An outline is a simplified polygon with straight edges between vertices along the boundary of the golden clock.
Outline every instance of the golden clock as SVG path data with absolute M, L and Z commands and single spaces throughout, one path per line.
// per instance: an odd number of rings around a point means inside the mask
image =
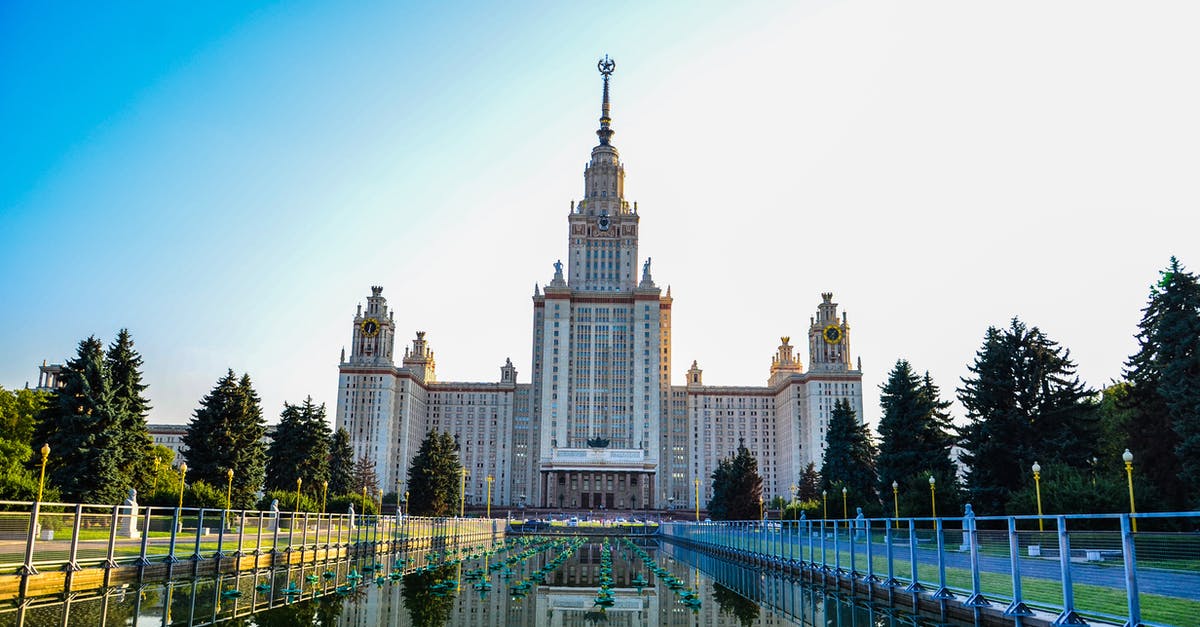
M 827 344 L 837 344 L 841 342 L 842 338 L 842 332 L 839 326 L 832 324 L 827 326 L 823 329 L 822 336 Z
M 367 318 L 361 323 L 360 328 L 363 334 L 368 337 L 374 337 L 379 333 L 380 327 L 379 321 L 374 318 Z

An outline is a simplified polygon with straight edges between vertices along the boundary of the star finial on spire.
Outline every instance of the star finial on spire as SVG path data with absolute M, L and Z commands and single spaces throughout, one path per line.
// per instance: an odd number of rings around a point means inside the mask
M 603 78 L 603 90 L 602 113 L 600 120 L 601 126 L 597 133 L 600 138 L 601 145 L 609 145 L 612 136 L 614 132 L 610 127 L 611 120 L 610 111 L 609 86 L 609 80 L 615 69 L 615 62 L 606 55 L 599 61 L 597 67 Z

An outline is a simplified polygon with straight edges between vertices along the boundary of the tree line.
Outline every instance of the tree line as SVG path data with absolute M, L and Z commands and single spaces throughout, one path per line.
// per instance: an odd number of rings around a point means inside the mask
M 1200 510 L 1200 282 L 1173 257 L 1152 288 L 1136 334 L 1138 349 L 1124 364 L 1124 379 L 1097 390 L 1080 381 L 1069 351 L 1039 328 L 1014 318 L 1004 327 L 990 327 L 956 392 L 966 420 L 956 426 L 948 411 L 951 405 L 927 372 L 921 374 L 905 359 L 898 360 L 881 386 L 881 418 L 875 435 L 859 421 L 848 401 L 837 400 L 828 421 L 822 467 L 818 474 L 812 464 L 798 480 L 797 494 L 776 501 L 792 518 L 804 511 L 825 514 L 826 498 L 834 499 L 828 515 L 841 517 L 843 489 L 851 517 L 858 506 L 872 516 L 930 516 L 935 500 L 939 515 L 959 515 L 968 501 L 980 515 L 1029 514 L 1037 511 L 1034 465 L 1039 466 L 1043 509 L 1048 513 L 1096 513 L 1129 511 L 1125 450 L 1131 455 L 1138 511 Z M 762 482 L 729 472 L 734 468 L 757 477 L 757 462 L 736 461 L 749 453 L 740 449 L 713 473 L 714 500 L 709 503 L 715 517 L 750 514 L 749 507 L 731 508 L 725 500 L 728 486 L 759 486 L 752 496 L 736 498 L 758 504 Z
M 356 458 L 345 429 L 331 430 L 324 404 L 315 404 L 310 396 L 297 405 L 285 401 L 278 424 L 269 439 L 261 401 L 249 375 L 228 370 L 198 403 L 181 441 L 186 447 L 186 468 L 168 447 L 153 444 L 146 421 L 151 407 L 142 378 L 143 361 L 128 330 L 122 328 L 107 349 L 95 336 L 80 341 L 75 356 L 65 363 L 59 375 L 60 387 L 53 390 L 0 390 L 0 500 L 32 501 L 37 497 L 42 466 L 41 448 L 46 445 L 44 501 L 117 504 L 135 488 L 139 504 L 200 507 L 267 508 L 276 500 L 281 510 L 345 512 L 352 503 L 358 513 L 375 513 L 381 504 L 398 505 L 406 491 L 412 493 L 406 512 L 424 515 L 451 515 L 459 510 L 461 467 L 457 443 L 449 433 L 430 432 L 415 459 L 406 485 L 384 494 L 373 460 L 365 455 Z

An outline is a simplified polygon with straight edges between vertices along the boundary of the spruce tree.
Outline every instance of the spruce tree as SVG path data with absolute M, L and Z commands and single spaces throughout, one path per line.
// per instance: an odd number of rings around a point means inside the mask
M 876 489 L 875 448 L 866 425 L 859 422 L 855 412 L 846 399 L 839 399 L 832 410 L 826 432 L 826 445 L 821 473 L 824 489 L 832 493 L 840 491 L 843 487 L 847 489 L 847 501 L 863 507 L 869 515 L 879 512 L 879 499 Z
M 321 484 L 329 479 L 329 473 L 331 433 L 327 422 L 325 404 L 315 405 L 309 395 L 301 405 L 293 405 L 286 402 L 269 448 L 265 483 L 267 490 L 294 490 L 297 478 L 302 479 L 303 490 L 319 499 L 321 495 Z
M 234 507 L 248 507 L 253 504 L 255 495 L 262 485 L 266 459 L 266 445 L 262 442 L 266 429 L 258 395 L 253 389 L 249 376 L 244 374 L 240 379 L 230 370 L 217 383 L 213 390 L 202 399 L 182 439 L 187 448 L 188 481 L 202 481 L 214 486 L 227 486 L 227 471 L 233 469 L 232 500 Z
M 759 520 L 762 506 L 762 480 L 758 472 L 757 460 L 744 445 L 741 441 L 736 453 L 730 457 L 720 460 L 712 476 L 713 482 L 713 497 L 708 506 L 711 518 L 715 520 Z
M 103 504 L 119 503 L 126 497 L 130 478 L 121 471 L 121 456 L 118 449 L 120 414 L 113 393 L 101 342 L 93 336 L 80 342 L 76 357 L 66 363 L 60 376 L 63 386 L 55 391 L 55 398 L 42 415 L 35 430 L 33 447 L 36 451 L 44 443 L 50 446 L 50 456 L 46 468 L 47 482 L 60 488 L 64 498 L 72 501 Z M 30 464 L 40 465 L 40 455 L 35 453 Z
M 146 480 L 152 477 L 153 469 L 150 457 L 153 442 L 148 432 L 146 420 L 151 407 L 144 394 L 148 386 L 142 383 L 142 356 L 134 349 L 132 339 L 127 329 L 121 329 L 113 343 L 109 346 L 106 356 L 106 366 L 110 380 L 117 420 L 114 442 L 118 456 L 121 472 L 128 477 L 130 482 L 145 489 L 150 488 Z
M 457 445 L 452 435 L 435 430 L 427 433 L 408 471 L 407 488 L 409 492 L 408 510 L 412 515 L 441 517 L 457 515 L 459 511 L 462 469 Z
M 922 394 L 921 381 L 906 360 L 898 360 L 882 387 L 881 402 L 882 414 L 878 427 L 880 439 L 877 466 L 881 493 L 888 493 L 893 481 L 907 482 L 909 477 L 931 470 L 925 466 L 926 456 L 923 433 L 927 410 Z
M 1036 461 L 1045 466 L 1058 463 L 1079 468 L 1087 466 L 1096 452 L 1100 429 L 1094 395 L 1077 377 L 1069 353 L 1035 327 L 1029 328 L 1015 317 L 1007 330 L 988 328 L 983 345 L 969 369 L 973 376 L 962 379 L 959 397 L 970 422 L 960 430 L 963 462 L 968 466 L 967 487 L 977 512 L 995 515 L 1005 512 L 1010 494 L 1033 480 L 1031 466 Z
M 353 492 L 353 468 L 355 460 L 353 449 L 350 443 L 350 436 L 344 428 L 339 428 L 333 435 L 329 453 L 329 494 L 345 495 Z
M 821 477 L 815 466 L 815 463 L 810 461 L 801 477 L 798 487 L 798 491 L 797 498 L 801 501 L 811 501 L 820 499 L 821 481 Z
M 356 460 L 353 470 L 353 494 L 361 494 L 365 488 L 368 498 L 373 498 L 379 488 L 379 484 L 378 475 L 376 471 L 376 464 L 374 460 L 365 455 Z
M 1167 506 L 1173 509 L 1200 507 L 1200 358 L 1200 286 L 1195 275 L 1186 271 L 1177 259 L 1172 257 L 1159 282 L 1153 286 L 1136 336 L 1140 350 L 1126 362 L 1126 376 L 1133 386 L 1127 404 L 1133 411 L 1130 447 L 1139 471 L 1163 492 Z

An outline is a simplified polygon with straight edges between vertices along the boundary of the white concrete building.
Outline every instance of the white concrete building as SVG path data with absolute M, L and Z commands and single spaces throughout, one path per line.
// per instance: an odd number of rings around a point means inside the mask
M 517 370 L 507 358 L 496 382 L 438 382 L 433 353 L 421 331 L 398 364 L 394 356 L 395 317 L 377 285 L 353 318 L 350 355 L 341 354 L 336 425 L 349 431 L 356 456 L 371 456 L 387 489 L 403 478 L 422 439 L 431 430 L 449 431 L 457 436 L 469 474 L 467 490 L 471 503 L 483 503 L 487 493 L 486 477 L 493 477 L 493 505 L 625 510 L 695 506 L 695 479 L 701 482 L 700 506 L 708 499 L 707 484 L 717 462 L 743 442 L 757 456 L 767 498 L 786 495 L 810 461 L 820 465 L 826 424 L 834 401 L 845 397 L 862 417 L 861 367 L 851 367 L 849 322 L 826 292 L 808 326 L 809 369 L 805 370 L 788 337 L 781 338 L 765 387 L 705 386 L 695 361 L 683 386 L 671 385 L 671 295 L 652 280 L 650 258 L 638 258 L 639 210 L 624 194 L 625 170 L 612 140 L 609 83 L 614 65 L 606 58 L 600 65 L 604 83 L 598 141 L 584 170 L 584 198 L 571 204 L 567 217 L 567 259 L 555 263 L 551 281 L 534 287 L 531 383 L 517 384 Z

